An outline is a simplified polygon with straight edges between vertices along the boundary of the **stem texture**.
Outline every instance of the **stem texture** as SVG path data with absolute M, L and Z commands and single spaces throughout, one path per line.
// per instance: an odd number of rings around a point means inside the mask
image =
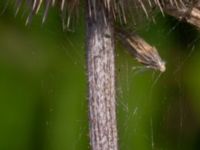
M 90 123 L 89 127 L 90 137 L 90 143 L 93 150 L 118 150 L 117 137 L 116 113 L 116 109 L 115 90 L 115 72 L 114 49 L 114 38 L 113 19 L 111 15 L 110 10 L 103 4 L 102 0 L 87 0 L 87 47 L 87 63 L 89 94 L 89 119 Z

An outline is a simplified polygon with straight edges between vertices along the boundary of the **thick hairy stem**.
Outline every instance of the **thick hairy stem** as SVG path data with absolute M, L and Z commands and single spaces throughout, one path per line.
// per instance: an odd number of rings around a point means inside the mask
M 87 69 L 88 73 L 89 93 L 89 120 L 90 140 L 91 148 L 94 150 L 118 150 L 117 137 L 116 113 L 115 102 L 116 104 L 115 95 L 115 72 L 114 49 L 114 40 L 113 21 L 109 8 L 104 5 L 101 0 L 88 0 L 87 7 Z

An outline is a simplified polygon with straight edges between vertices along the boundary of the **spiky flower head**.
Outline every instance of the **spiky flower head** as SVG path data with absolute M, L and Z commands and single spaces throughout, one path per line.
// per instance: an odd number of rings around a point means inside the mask
M 89 11 L 91 15 L 95 15 L 98 10 L 96 9 L 98 4 L 99 3 L 103 3 L 105 8 L 112 13 L 113 16 L 115 20 L 119 20 L 120 22 L 127 23 L 131 15 L 131 18 L 138 18 L 139 13 L 141 17 L 142 16 L 142 12 L 147 18 L 151 18 L 149 14 L 150 10 L 151 12 L 153 8 L 159 8 L 164 15 L 164 6 L 168 5 L 177 7 L 178 8 L 185 6 L 183 7 L 196 3 L 196 0 L 90 0 L 92 1 L 88 1 L 88 4 L 92 10 Z M 55 7 L 55 6 L 59 7 L 61 13 L 62 19 L 63 22 L 67 22 L 64 25 L 69 28 L 70 21 L 73 16 L 74 18 L 74 14 L 77 14 L 79 7 L 80 1 L 78 0 L 15 0 L 16 2 L 16 14 L 24 3 L 29 8 L 30 12 L 29 16 L 27 17 L 26 24 L 30 23 L 32 19 L 33 16 L 38 14 L 39 10 L 43 7 L 40 6 L 44 5 L 45 9 L 43 15 L 42 23 L 43 22 L 45 22 L 50 7 Z

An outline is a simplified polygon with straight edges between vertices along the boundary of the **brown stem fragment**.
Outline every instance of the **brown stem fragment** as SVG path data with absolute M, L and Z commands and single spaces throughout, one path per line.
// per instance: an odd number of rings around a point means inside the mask
M 165 3 L 163 4 L 163 8 L 164 12 L 180 20 L 182 20 L 188 22 L 188 23 L 193 25 L 199 28 L 200 28 L 200 8 L 198 3 L 191 5 L 180 5 L 178 6 L 172 5 L 169 3 Z

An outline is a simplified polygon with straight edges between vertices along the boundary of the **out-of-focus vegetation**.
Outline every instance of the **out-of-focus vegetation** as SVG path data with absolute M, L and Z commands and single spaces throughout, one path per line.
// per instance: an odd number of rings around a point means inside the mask
M 87 87 L 85 63 L 85 43 L 84 15 L 80 15 L 79 19 L 74 32 L 63 31 L 58 12 L 53 9 L 49 11 L 49 15 L 45 24 L 41 25 L 41 15 L 35 16 L 30 26 L 25 26 L 25 21 L 28 14 L 22 10 L 15 18 L 15 11 L 11 5 L 0 15 L 0 130 L 0 150 L 78 150 L 89 149 L 88 131 L 87 112 Z M 156 23 L 144 21 L 142 25 L 140 24 L 136 25 L 137 32 L 145 38 L 150 43 L 156 46 L 160 53 L 161 57 L 165 59 L 167 68 L 166 72 L 159 76 L 159 73 L 146 69 L 139 64 L 118 44 L 116 52 L 117 95 L 118 123 L 120 148 L 124 150 L 148 150 L 152 149 L 165 150 L 196 150 L 200 149 L 200 71 L 200 59 L 199 33 L 197 29 L 184 23 L 181 23 L 168 16 L 163 17 L 159 14 L 155 17 Z M 3 0 L 0 5 L 4 6 Z

